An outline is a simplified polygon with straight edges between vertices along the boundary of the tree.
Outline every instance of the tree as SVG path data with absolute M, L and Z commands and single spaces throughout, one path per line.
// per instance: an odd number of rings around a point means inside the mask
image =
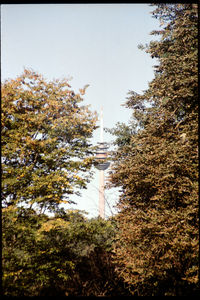
M 46 222 L 48 217 L 45 215 L 38 215 L 34 210 L 29 208 L 17 207 L 13 205 L 9 205 L 8 207 L 2 209 L 2 274 L 3 272 L 2 281 L 2 285 L 3 295 L 10 296 L 15 296 L 34 295 L 37 289 L 40 289 L 41 279 L 38 275 L 38 266 L 41 261 L 42 254 L 36 242 L 37 232 L 44 222 Z
M 73 193 L 80 194 L 79 190 L 85 187 L 91 175 L 90 171 L 92 163 L 93 148 L 89 141 L 96 126 L 96 115 L 90 111 L 88 106 L 80 104 L 83 100 L 79 94 L 75 94 L 68 82 L 68 79 L 48 81 L 48 82 L 40 75 L 31 70 L 25 69 L 22 75 L 14 79 L 5 81 L 2 85 L 2 196 L 3 206 L 16 205 L 25 205 L 31 208 L 34 204 L 42 210 L 56 210 L 60 203 L 70 202 L 69 195 Z
M 3 209 L 3 216 L 2 220 L 3 230 L 3 287 L 4 295 L 9 296 L 91 296 L 127 294 L 122 282 L 117 277 L 115 273 L 115 267 L 112 262 L 111 255 L 112 242 L 115 236 L 116 229 L 114 220 L 104 220 L 100 218 L 91 219 L 87 219 L 81 211 L 74 211 L 59 209 L 56 214 L 52 217 L 42 214 L 37 214 L 33 209 L 14 207 L 10 206 Z
M 159 63 L 155 68 L 155 78 L 150 82 L 149 87 L 141 96 L 131 91 L 126 106 L 133 110 L 133 117 L 139 123 L 136 132 L 131 135 L 125 145 L 120 144 L 114 156 L 114 162 L 110 176 L 110 185 L 122 188 L 119 203 L 120 212 L 118 216 L 119 235 L 115 247 L 115 259 L 118 264 L 118 272 L 130 286 L 134 295 L 183 295 L 190 294 L 196 290 L 198 285 L 198 145 L 198 115 L 197 38 L 198 34 L 197 21 L 197 4 L 157 4 L 157 8 L 153 12 L 154 17 L 159 18 L 161 25 L 161 30 L 152 32 L 153 35 L 160 35 L 160 40 L 150 42 L 146 47 L 146 52 L 150 54 L 152 58 L 156 57 Z M 116 131 L 118 139 L 122 139 Z

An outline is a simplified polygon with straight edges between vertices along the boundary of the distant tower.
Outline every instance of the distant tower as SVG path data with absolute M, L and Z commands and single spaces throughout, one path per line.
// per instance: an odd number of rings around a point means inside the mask
M 106 143 L 103 142 L 103 109 L 101 106 L 100 125 L 100 140 L 97 152 L 96 153 L 96 157 L 97 161 L 96 168 L 100 171 L 99 178 L 99 214 L 101 218 L 105 218 L 105 204 L 104 185 L 104 170 L 106 170 L 109 166 L 110 164 L 107 160 L 106 162 L 107 155 L 107 151 L 108 147 Z

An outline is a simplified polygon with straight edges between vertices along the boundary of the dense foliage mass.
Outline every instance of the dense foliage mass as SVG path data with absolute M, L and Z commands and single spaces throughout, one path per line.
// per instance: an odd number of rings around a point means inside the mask
M 2 86 L 2 161 L 2 200 L 4 206 L 24 204 L 29 207 L 36 206 L 42 211 L 48 210 L 53 211 L 62 203 L 69 200 L 69 194 L 77 193 L 79 188 L 85 188 L 90 176 L 92 147 L 89 143 L 89 139 L 96 127 L 96 116 L 89 110 L 88 106 L 80 105 L 83 100 L 79 94 L 75 94 L 68 82 L 68 79 L 48 81 L 48 82 L 40 75 L 31 70 L 25 69 L 22 75 L 13 80 L 7 80 Z
M 88 219 L 83 212 L 60 208 L 62 203 L 70 203 L 70 193 L 80 193 L 90 179 L 94 148 L 88 143 L 96 124 L 96 117 L 87 106 L 81 105 L 84 89 L 80 90 L 80 94 L 75 94 L 67 80 L 46 82 L 43 77 L 30 70 L 24 70 L 23 74 L 14 80 L 7 80 L 2 86 L 2 238 L 3 293 L 8 296 L 168 296 L 195 295 L 198 289 L 198 130 L 198 115 L 197 40 L 198 36 L 196 4 L 158 4 L 152 15 L 160 20 L 161 29 L 152 33 L 160 38 L 142 48 L 159 62 L 155 67 L 155 77 L 149 84 L 149 88 L 140 95 L 133 91 L 129 92 L 126 105 L 133 113 L 129 124 L 118 123 L 115 128 L 109 130 L 115 137 L 116 150 L 113 155 L 109 186 L 120 188 L 121 192 L 118 205 L 119 211 L 114 217 L 106 220 L 100 218 Z
M 81 105 L 86 87 L 80 90 L 80 94 L 75 94 L 67 80 L 55 80 L 48 82 L 40 75 L 31 70 L 25 69 L 23 74 L 14 80 L 7 80 L 2 86 L 2 218 L 3 248 L 2 255 L 3 277 L 3 294 L 9 296 L 80 296 L 120 294 L 127 293 L 122 282 L 116 278 L 114 268 L 111 259 L 111 247 L 115 232 L 114 220 L 105 221 L 98 218 L 89 220 L 80 212 L 66 210 L 62 209 L 60 204 L 71 203 L 70 197 L 72 193 L 80 194 L 80 189 L 85 188 L 92 175 L 91 169 L 95 147 L 90 144 L 90 138 L 96 126 L 96 115 L 89 110 L 88 106 Z
M 3 210 L 3 289 L 5 295 L 14 296 L 92 296 L 104 295 L 107 294 L 124 293 L 123 284 L 116 280 L 114 269 L 111 259 L 111 247 L 115 232 L 114 220 L 106 221 L 98 218 L 89 220 L 80 211 L 65 211 L 61 208 L 54 217 L 49 217 L 44 214 L 38 214 L 32 209 L 18 208 L 10 206 Z
M 150 42 L 146 47 L 146 52 L 150 53 L 152 58 L 156 57 L 158 62 L 155 68 L 155 77 L 149 85 L 148 89 L 141 95 L 130 91 L 126 106 L 134 111 L 130 126 L 120 124 L 110 132 L 117 136 L 116 142 L 118 149 L 114 155 L 114 163 L 110 174 L 111 186 L 120 187 L 121 191 L 119 206 L 121 211 L 117 217 L 120 230 L 119 239 L 115 246 L 115 250 L 118 272 L 123 276 L 124 280 L 132 286 L 132 294 L 137 295 L 184 295 L 189 294 L 197 288 L 198 278 L 198 84 L 197 67 L 198 63 L 197 52 L 198 31 L 197 24 L 197 4 L 159 4 L 153 15 L 161 21 L 162 30 L 152 32 L 153 35 L 160 35 L 160 40 Z

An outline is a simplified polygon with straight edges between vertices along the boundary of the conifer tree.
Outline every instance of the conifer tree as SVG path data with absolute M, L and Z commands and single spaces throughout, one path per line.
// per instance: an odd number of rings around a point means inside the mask
M 135 133 L 130 134 L 125 145 L 119 143 L 118 149 L 114 155 L 114 162 L 110 177 L 110 185 L 122 188 L 119 203 L 120 212 L 118 216 L 119 238 L 115 245 L 115 258 L 118 265 L 118 272 L 131 287 L 133 295 L 185 295 L 195 291 L 198 285 L 198 128 L 198 106 L 197 43 L 198 39 L 197 16 L 197 4 L 157 4 L 157 8 L 153 12 L 153 17 L 160 19 L 161 29 L 151 33 L 160 37 L 145 47 L 140 45 L 153 58 L 157 58 L 159 64 L 155 66 L 155 76 L 144 93 L 140 95 L 130 91 L 126 106 L 133 110 L 133 119 L 137 121 L 138 128 Z M 118 143 L 123 139 L 115 129 L 112 133 L 117 133 Z

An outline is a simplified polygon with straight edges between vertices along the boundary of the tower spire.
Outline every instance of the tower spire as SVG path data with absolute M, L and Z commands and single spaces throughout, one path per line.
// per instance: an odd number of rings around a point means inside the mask
M 100 121 L 100 142 L 103 143 L 103 106 L 101 106 Z

